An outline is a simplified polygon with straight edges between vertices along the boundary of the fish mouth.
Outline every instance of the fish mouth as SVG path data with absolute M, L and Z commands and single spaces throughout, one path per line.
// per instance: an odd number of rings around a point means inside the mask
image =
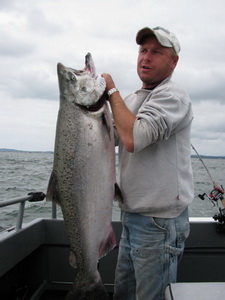
M 89 51 L 85 57 L 85 67 L 83 71 L 88 71 L 92 77 L 96 77 L 96 71 L 94 63 L 92 56 L 90 52 Z
M 68 90 L 71 94 L 72 92 L 73 97 L 70 101 L 83 110 L 91 112 L 97 112 L 102 108 L 105 103 L 106 99 L 106 95 L 105 90 L 106 84 L 104 78 L 96 75 L 94 63 L 91 54 L 87 53 L 85 57 L 85 66 L 83 70 L 77 70 L 73 68 L 67 67 L 60 63 L 59 62 L 57 66 L 60 92 L 61 95 L 68 94 Z
M 80 108 L 85 111 L 94 112 L 96 112 L 100 110 L 104 105 L 106 101 L 106 95 L 105 92 L 95 104 L 86 106 L 76 103 L 76 105 Z

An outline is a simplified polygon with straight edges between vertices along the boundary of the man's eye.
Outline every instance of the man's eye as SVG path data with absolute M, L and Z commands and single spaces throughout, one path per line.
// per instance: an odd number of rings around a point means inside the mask
M 156 54 L 161 54 L 161 51 L 157 49 L 156 48 L 153 52 Z

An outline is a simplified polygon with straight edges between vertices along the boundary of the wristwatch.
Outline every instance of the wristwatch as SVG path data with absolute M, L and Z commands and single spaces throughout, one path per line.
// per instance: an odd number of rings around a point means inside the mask
M 113 88 L 111 89 L 107 92 L 107 93 L 109 97 L 114 93 L 116 92 L 120 92 L 119 91 L 117 88 Z

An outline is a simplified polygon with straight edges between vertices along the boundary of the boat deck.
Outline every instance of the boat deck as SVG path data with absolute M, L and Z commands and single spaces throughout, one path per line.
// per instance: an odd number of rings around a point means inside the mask
M 17 231 L 7 232 L 0 234 L 0 299 L 47 300 L 56 299 L 64 299 L 76 276 L 76 270 L 70 267 L 68 259 L 69 255 L 69 242 L 64 225 L 64 221 L 60 219 L 36 219 L 35 221 L 23 225 L 23 228 Z M 216 229 L 217 223 L 211 219 L 193 219 L 191 222 L 191 232 L 186 244 L 184 255 L 178 269 L 178 282 L 225 282 L 225 274 L 224 270 L 225 260 L 225 237 L 223 233 L 218 233 Z M 99 270 L 107 290 L 112 298 L 114 282 L 114 275 L 118 251 L 117 247 L 105 257 L 100 260 L 99 265 Z M 121 230 L 121 222 L 113 222 L 113 226 L 116 234 L 117 241 L 119 241 Z

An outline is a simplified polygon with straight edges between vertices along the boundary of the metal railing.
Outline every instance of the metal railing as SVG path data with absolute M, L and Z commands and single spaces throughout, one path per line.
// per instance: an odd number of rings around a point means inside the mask
M 23 218 L 24 214 L 25 206 L 26 201 L 31 202 L 37 202 L 42 201 L 44 200 L 46 195 L 42 192 L 32 192 L 31 194 L 30 192 L 27 196 L 13 199 L 10 200 L 0 201 L 0 208 L 8 206 L 15 204 L 19 204 L 19 208 L 18 212 L 16 225 L 15 230 L 17 231 L 22 228 Z M 52 203 L 52 218 L 55 219 L 57 218 L 57 214 L 56 207 L 55 203 Z

